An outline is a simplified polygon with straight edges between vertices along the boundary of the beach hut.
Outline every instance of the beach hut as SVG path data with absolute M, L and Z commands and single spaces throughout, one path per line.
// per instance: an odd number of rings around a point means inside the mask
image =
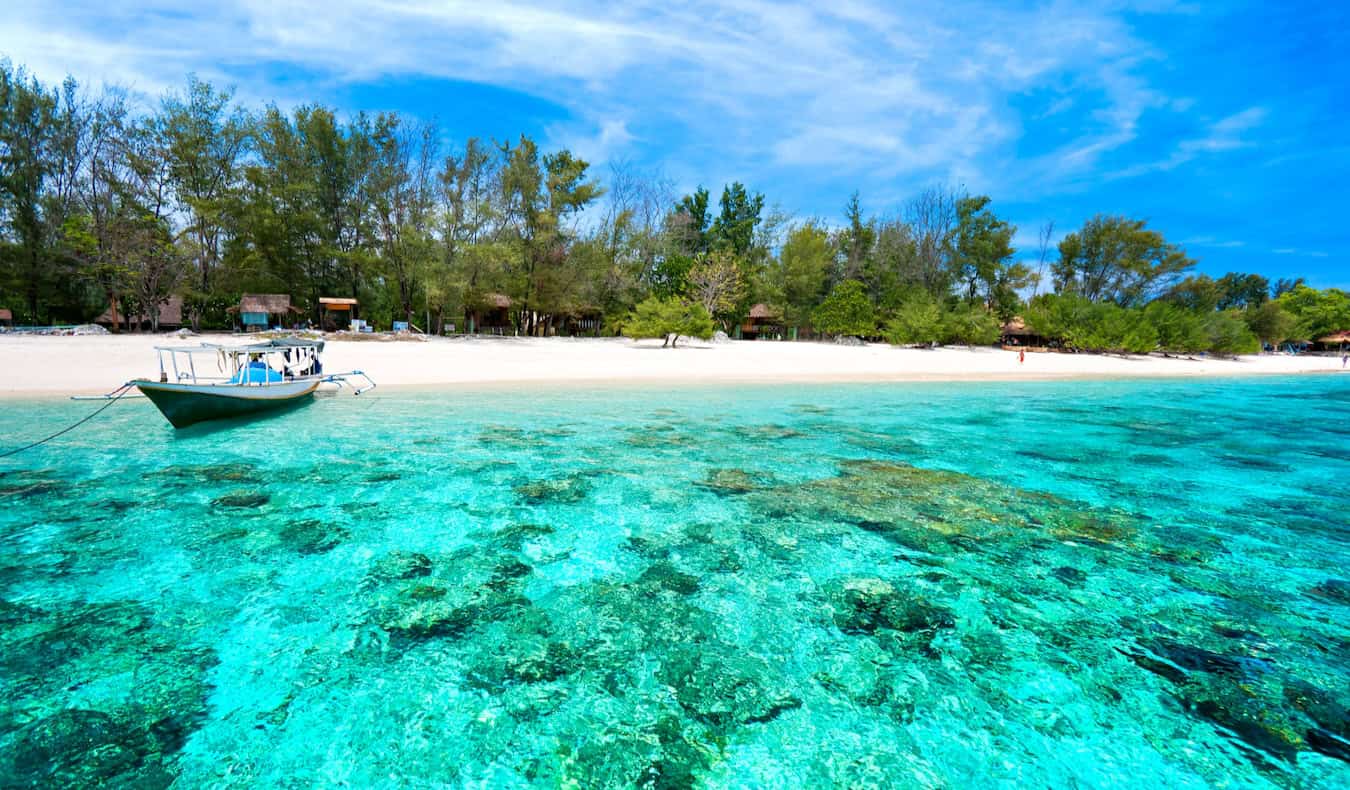
M 466 308 L 466 318 L 469 333 L 507 334 L 511 327 L 510 309 L 513 301 L 506 295 L 499 293 L 485 293 Z
M 291 305 L 289 294 L 243 294 L 238 305 L 228 308 L 227 312 L 239 315 L 239 325 L 246 331 L 264 330 L 271 326 L 283 326 L 301 311 Z
M 13 328 L 13 319 L 12 310 L 5 308 L 0 308 L 0 328 L 9 329 Z
M 1350 330 L 1344 330 L 1321 337 L 1317 339 L 1318 347 L 1314 350 L 1320 350 L 1344 353 L 1350 345 Z
M 1004 349 L 1010 348 L 1021 350 L 1032 348 L 1043 348 L 1049 345 L 1048 338 L 1038 334 L 1027 325 L 1021 316 L 1016 316 L 1003 324 L 1001 331 L 1001 344 Z
M 158 322 L 152 321 L 149 311 L 141 310 L 129 316 L 115 300 L 95 319 L 93 323 L 115 330 L 122 328 L 133 330 L 177 330 L 183 326 L 183 296 L 171 294 L 165 302 L 156 306 Z
M 557 333 L 568 336 L 598 336 L 600 330 L 603 313 L 599 308 L 591 307 L 579 307 L 571 310 L 560 316 L 560 325 Z
M 353 319 L 357 318 L 359 303 L 356 298 L 328 297 L 320 297 L 318 301 L 320 306 L 320 325 L 326 331 L 332 331 L 349 327 Z
M 785 333 L 781 313 L 765 303 L 757 303 L 751 307 L 749 312 L 739 327 L 741 338 L 745 339 L 782 338 Z

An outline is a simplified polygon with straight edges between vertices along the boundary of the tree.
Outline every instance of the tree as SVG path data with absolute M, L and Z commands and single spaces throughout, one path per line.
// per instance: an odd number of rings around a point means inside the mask
M 1292 336 L 1295 330 L 1296 321 L 1279 301 L 1267 301 L 1257 306 L 1248 308 L 1243 316 L 1248 328 L 1263 344 L 1275 347 Z
M 1193 354 L 1206 350 L 1210 341 L 1200 314 L 1170 302 L 1156 301 L 1144 307 L 1144 315 L 1157 332 L 1159 348 L 1165 351 L 1186 354 Z
M 967 299 L 972 302 L 982 298 L 984 306 L 1005 318 L 1012 318 L 1019 304 L 1017 290 L 1029 284 L 1029 270 L 1021 264 L 1012 262 L 1014 250 L 1010 242 L 1017 228 L 997 218 L 988 208 L 990 198 L 982 196 L 960 198 L 957 202 L 957 222 L 955 246 L 955 264 L 960 276 L 967 284 Z
M 1223 310 L 1234 308 L 1248 308 L 1259 307 L 1270 300 L 1270 284 L 1267 278 L 1254 274 L 1245 274 L 1229 272 L 1217 281 L 1216 286 L 1220 295 L 1217 308 Z
M 997 341 L 1000 333 L 1000 325 L 996 317 L 982 306 L 962 303 L 955 306 L 943 315 L 939 327 L 941 341 L 946 344 L 979 345 L 988 345 Z
M 679 202 L 672 217 L 672 224 L 680 250 L 686 258 L 708 251 L 711 243 L 709 233 L 711 218 L 709 212 L 709 191 L 700 185 L 693 194 L 684 196 Z
M 1312 289 L 1305 285 L 1299 285 L 1279 297 L 1278 302 L 1295 320 L 1293 337 L 1303 340 L 1313 340 L 1334 332 L 1350 329 L 1350 294 L 1334 288 L 1322 290 Z
M 699 257 L 688 272 L 689 294 L 710 315 L 716 316 L 732 311 L 744 294 L 744 282 L 735 257 L 726 250 L 716 250 Z
M 674 298 L 663 298 L 650 297 L 637 305 L 622 326 L 624 336 L 634 339 L 663 338 L 663 347 L 676 347 L 681 336 L 695 337 L 706 340 L 712 337 L 714 330 L 712 318 L 701 304 L 687 302 Z
M 1254 353 L 1260 350 L 1260 343 L 1247 327 L 1238 311 L 1221 311 L 1212 313 L 1204 319 L 1204 327 L 1209 339 L 1207 350 L 1214 354 L 1226 356 L 1247 353 Z
M 848 224 L 841 234 L 839 249 L 843 255 L 841 279 L 861 279 L 865 276 L 868 264 L 877 235 L 874 221 L 864 219 L 860 203 L 859 193 L 855 190 L 850 197 L 845 209 L 845 216 Z
M 189 75 L 186 91 L 181 95 L 171 94 L 164 99 L 159 116 L 154 121 L 164 139 L 175 193 L 181 210 L 188 218 L 187 234 L 192 238 L 200 289 L 210 291 L 212 270 L 219 264 L 226 228 L 226 212 L 230 196 L 237 184 L 239 166 L 249 139 L 249 121 L 242 110 L 231 107 L 232 91 L 216 91 L 210 84 Z
M 1190 310 L 1200 312 L 1209 312 L 1217 309 L 1223 296 L 1220 285 L 1207 275 L 1202 274 L 1197 276 L 1190 276 L 1172 286 L 1161 298 Z
M 917 292 L 914 296 L 902 304 L 885 327 L 883 334 L 887 342 L 896 345 L 922 345 L 931 346 L 943 337 L 943 313 L 939 305 L 925 292 Z
M 762 194 L 751 195 L 739 181 L 724 188 L 720 201 L 720 214 L 713 222 L 709 233 L 712 247 L 730 250 L 737 258 L 745 259 L 749 253 L 755 239 L 755 231 L 761 220 L 761 215 L 764 205 L 764 198 Z
M 854 280 L 846 280 L 837 285 L 813 313 L 813 324 L 816 330 L 831 335 L 869 337 L 876 335 L 877 326 L 874 307 L 867 295 L 861 282 Z
M 1140 306 L 1165 289 L 1194 264 L 1179 247 L 1166 242 L 1160 233 L 1147 229 L 1144 221 L 1111 216 L 1098 215 L 1086 222 L 1080 231 L 1068 235 L 1059 245 L 1060 259 L 1052 268 L 1057 291 L 1081 295 L 1092 302 L 1111 301 L 1122 306 Z
M 810 323 L 812 311 L 826 294 L 829 272 L 834 254 L 827 231 L 813 222 L 808 222 L 791 229 L 780 252 L 776 274 L 777 288 L 784 306 L 786 320 L 797 327 Z

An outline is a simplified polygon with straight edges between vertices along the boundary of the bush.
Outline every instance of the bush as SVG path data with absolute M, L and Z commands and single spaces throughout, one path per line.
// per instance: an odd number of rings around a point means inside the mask
M 942 342 L 947 344 L 988 345 L 998 341 L 1000 334 L 1000 325 L 996 317 L 981 306 L 962 304 L 953 308 L 942 317 L 940 332 Z
M 663 347 L 674 347 L 681 336 L 695 337 L 706 340 L 713 336 L 714 325 L 711 317 L 702 305 L 687 303 L 675 298 L 664 298 L 650 297 L 637 305 L 623 323 L 622 330 L 623 335 L 634 339 L 663 338 Z
M 913 297 L 902 304 L 892 319 L 887 322 L 883 334 L 886 341 L 894 345 L 931 345 L 941 340 L 942 311 L 936 302 L 926 293 Z
M 1260 350 L 1260 343 L 1248 328 L 1237 311 L 1214 312 L 1205 320 L 1204 327 L 1209 340 L 1207 350 L 1217 355 L 1231 355 L 1256 352 Z
M 871 337 L 876 335 L 876 325 L 875 308 L 867 295 L 863 284 L 855 280 L 845 280 L 837 285 L 813 313 L 813 326 L 818 331 L 826 334 Z

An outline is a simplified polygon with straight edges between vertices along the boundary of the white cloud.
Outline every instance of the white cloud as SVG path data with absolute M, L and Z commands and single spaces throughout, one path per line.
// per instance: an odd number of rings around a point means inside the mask
M 625 155 L 635 143 L 659 143 L 671 159 L 699 157 L 701 172 L 737 172 L 749 180 L 772 170 L 824 167 L 873 179 L 965 179 L 973 189 L 987 190 L 1009 176 L 983 164 L 1000 159 L 1023 133 L 1023 120 L 1009 106 L 1009 97 L 1048 86 L 1062 95 L 1047 112 L 1067 113 L 1072 93 L 1100 94 L 1102 100 L 1065 145 L 1028 165 L 1038 177 L 1021 185 L 1030 191 L 1093 170 L 1104 156 L 1135 140 L 1143 113 L 1181 101 L 1163 96 L 1140 75 L 1141 67 L 1161 57 L 1135 38 L 1117 6 L 1061 2 L 1025 9 L 965 2 L 901 5 L 860 0 L 823 4 L 736 0 L 719 4 L 643 1 L 613 7 L 581 1 L 547 7 L 526 1 L 392 0 L 238 0 L 202 5 L 154 0 L 120 2 L 17 0 L 0 24 L 0 50 L 52 81 L 69 72 L 87 81 L 112 81 L 154 95 L 180 83 L 188 70 L 217 83 L 238 84 L 240 98 L 252 103 L 306 99 L 306 85 L 334 86 L 398 76 L 478 81 L 546 98 L 567 107 L 576 120 L 549 127 L 550 143 L 574 145 L 593 160 Z M 1238 115 L 1216 124 L 1210 137 L 1183 144 L 1178 155 L 1191 157 L 1236 146 L 1255 119 Z

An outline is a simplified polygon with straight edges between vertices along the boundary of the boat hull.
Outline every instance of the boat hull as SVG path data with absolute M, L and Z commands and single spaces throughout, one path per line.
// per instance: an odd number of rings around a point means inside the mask
M 133 384 L 154 404 L 175 428 L 182 428 L 205 421 L 246 416 L 298 405 L 310 399 L 320 382 L 316 380 L 292 381 L 270 384 L 264 386 L 187 384 L 134 380 Z

